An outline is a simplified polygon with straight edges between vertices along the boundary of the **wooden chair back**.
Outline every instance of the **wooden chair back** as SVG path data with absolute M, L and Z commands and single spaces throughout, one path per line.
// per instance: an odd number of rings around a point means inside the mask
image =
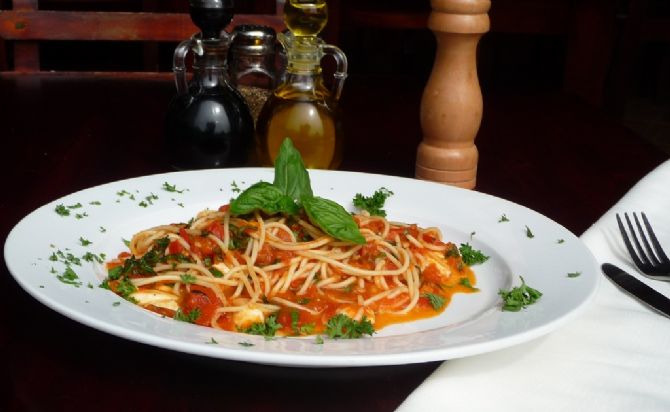
M 199 30 L 192 24 L 186 8 L 187 2 L 183 1 L 182 12 L 156 12 L 161 6 L 165 6 L 166 2 L 142 0 L 142 11 L 95 11 L 49 10 L 40 9 L 41 0 L 14 0 L 12 9 L 0 10 L 0 66 L 1 74 L 42 73 L 40 58 L 40 44 L 44 42 L 63 41 L 146 42 L 145 55 L 157 54 L 154 49 L 159 42 L 178 42 L 188 38 Z M 270 26 L 279 31 L 285 29 L 282 15 L 283 1 L 269 0 L 253 0 L 247 3 L 259 5 L 254 8 L 266 12 L 261 14 L 236 14 L 231 26 L 242 24 L 260 24 Z M 124 73 L 107 72 L 98 74 L 116 76 L 139 75 Z M 145 74 L 149 75 L 156 71 L 155 65 L 148 64 L 149 68 Z M 90 8 L 92 3 L 104 3 L 93 0 L 86 0 L 86 6 Z M 253 11 L 254 7 L 245 7 Z

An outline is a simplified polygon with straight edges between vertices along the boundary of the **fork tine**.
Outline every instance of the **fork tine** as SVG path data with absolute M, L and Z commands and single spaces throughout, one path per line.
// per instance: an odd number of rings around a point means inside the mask
M 629 217 L 627 213 L 624 213 L 624 215 L 631 237 L 636 248 L 638 258 L 645 267 L 651 264 L 643 250 L 635 230 Z
M 619 229 L 627 249 L 636 266 L 642 270 L 645 265 L 640 259 L 632 244 L 621 219 L 620 214 L 616 213 L 617 222 L 619 227 Z M 624 216 L 628 219 L 627 215 Z
M 644 212 L 641 212 L 641 215 L 648 233 L 657 255 L 659 259 L 662 263 L 666 264 L 670 263 L 670 259 L 666 255 L 659 242 L 657 239 L 655 234 Z
M 647 252 L 645 256 L 646 256 L 650 264 L 655 265 L 661 264 L 657 258 L 651 246 L 648 241 L 644 231 L 641 225 L 636 213 L 633 213 L 633 217 L 638 230 L 637 234 L 638 233 L 642 242 L 644 245 Z M 646 227 L 649 229 L 649 226 Z

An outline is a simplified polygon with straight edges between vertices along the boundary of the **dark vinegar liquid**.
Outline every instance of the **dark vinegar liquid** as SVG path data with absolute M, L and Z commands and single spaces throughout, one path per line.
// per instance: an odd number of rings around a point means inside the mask
M 253 120 L 247 105 L 238 93 L 228 87 L 215 92 L 178 95 L 173 99 L 168 109 L 166 124 L 166 151 L 171 165 L 178 170 L 246 166 L 254 134 Z

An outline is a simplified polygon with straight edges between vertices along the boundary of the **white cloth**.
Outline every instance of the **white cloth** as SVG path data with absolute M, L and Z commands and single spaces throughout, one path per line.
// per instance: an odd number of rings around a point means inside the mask
M 578 318 L 550 334 L 534 341 L 491 353 L 445 362 L 404 401 L 397 411 L 534 411 L 546 412 L 559 411 L 670 411 L 670 319 L 651 310 L 623 292 L 605 277 L 593 302 Z M 600 263 L 611 262 L 632 274 L 665 295 L 670 297 L 670 282 L 652 281 L 639 274 L 627 253 L 618 231 L 615 212 L 645 212 L 667 254 L 670 250 L 670 161 L 666 161 L 636 184 L 621 200 L 580 237 Z

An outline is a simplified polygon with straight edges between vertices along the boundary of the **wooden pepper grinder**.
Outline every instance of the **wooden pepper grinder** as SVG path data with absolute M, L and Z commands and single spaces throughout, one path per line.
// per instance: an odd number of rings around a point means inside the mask
M 489 18 L 487 13 L 490 8 L 490 0 L 431 0 L 432 11 L 428 21 L 428 27 L 434 32 L 437 42 L 436 56 L 432 72 L 424 91 L 421 104 L 421 125 L 423 132 L 423 139 L 418 148 L 415 173 L 417 178 L 445 183 L 466 188 L 475 188 L 478 154 L 474 141 L 481 123 L 483 106 L 481 91 L 477 75 L 476 56 L 478 42 L 482 35 L 489 30 Z

